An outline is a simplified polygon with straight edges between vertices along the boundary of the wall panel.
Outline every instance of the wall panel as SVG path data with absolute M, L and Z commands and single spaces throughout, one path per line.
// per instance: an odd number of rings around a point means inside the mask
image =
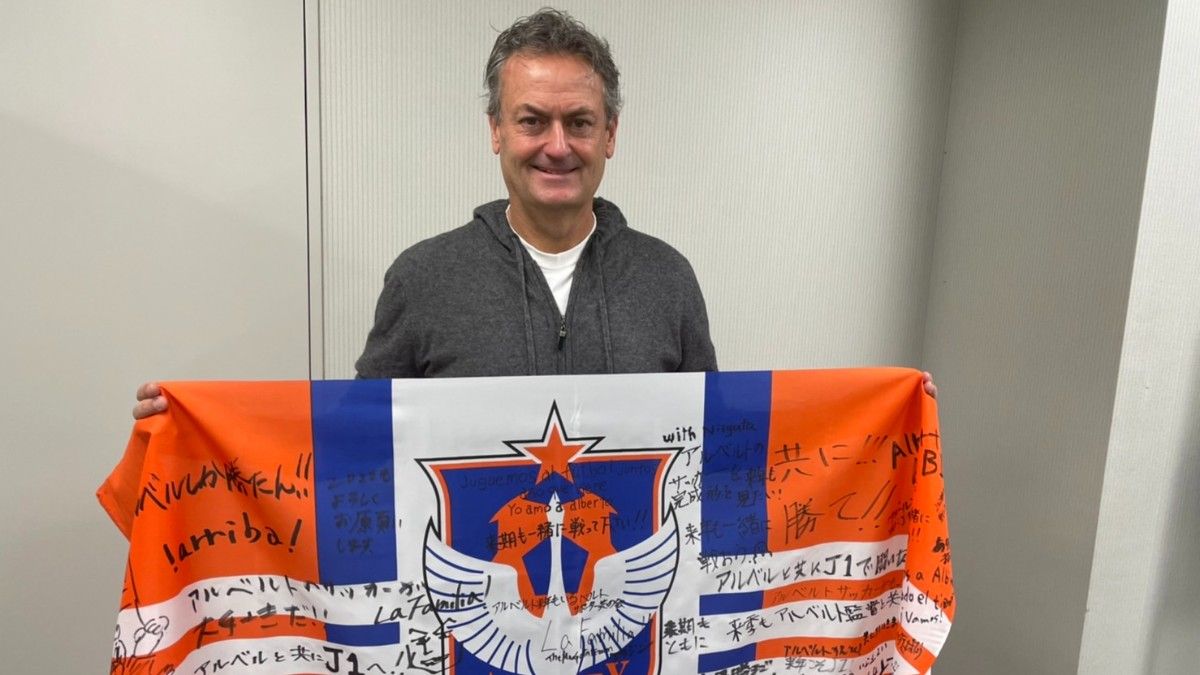
M 303 31 L 300 3 L 288 0 L 252 2 L 196 0 L 167 3 L 125 1 L 98 3 L 60 1 L 0 3 L 0 325 L 0 346 L 7 383 L 0 395 L 0 449 L 6 482 L 0 498 L 0 607 L 1 671 L 15 673 L 91 673 L 107 671 L 126 554 L 124 540 L 97 504 L 93 492 L 120 457 L 130 430 L 135 386 L 148 379 L 215 379 L 304 378 L 308 371 L 306 265 Z
M 1075 671 L 1088 595 L 1088 584 L 1147 157 L 1165 2 L 1081 1 L 1050 3 L 1013 3 L 965 0 L 961 5 L 925 343 L 925 362 L 939 377 L 943 438 L 947 451 L 946 476 L 960 605 L 954 632 L 938 664 L 938 674 L 1062 673 Z
M 1200 107 L 1200 5 L 1174 1 L 1168 8 L 1146 176 L 1105 471 L 1080 659 L 1080 672 L 1181 673 L 1193 671 L 1200 656 L 1200 476 L 1197 443 L 1200 433 L 1200 201 L 1200 134 L 1194 115 Z

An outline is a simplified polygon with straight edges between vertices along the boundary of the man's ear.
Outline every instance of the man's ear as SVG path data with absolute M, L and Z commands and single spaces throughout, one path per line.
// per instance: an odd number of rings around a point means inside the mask
M 500 136 L 498 115 L 489 115 L 487 115 L 491 134 L 491 141 L 492 149 L 494 154 L 499 154 L 500 148 Z
M 606 144 L 605 151 L 606 159 L 610 159 L 614 156 L 617 129 L 618 125 L 618 116 L 613 116 L 608 122 L 606 126 Z

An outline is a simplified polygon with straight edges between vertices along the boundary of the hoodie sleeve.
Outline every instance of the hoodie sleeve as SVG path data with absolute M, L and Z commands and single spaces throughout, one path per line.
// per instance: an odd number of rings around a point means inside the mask
M 415 377 L 421 376 L 416 367 L 415 346 L 414 338 L 405 322 L 406 292 L 403 269 L 403 256 L 400 256 L 385 275 L 384 286 L 376 306 L 374 324 L 369 334 L 362 354 L 356 362 L 357 378 L 362 379 L 385 379 Z
M 718 367 L 715 350 L 710 337 L 706 305 L 700 287 L 690 264 L 685 262 L 687 269 L 687 287 L 683 304 L 685 308 L 681 315 L 680 338 L 682 357 L 678 370 L 682 372 L 717 371 Z

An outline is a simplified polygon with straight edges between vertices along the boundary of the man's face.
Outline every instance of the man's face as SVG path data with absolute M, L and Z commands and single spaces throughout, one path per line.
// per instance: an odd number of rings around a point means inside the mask
M 606 160 L 614 153 L 617 119 L 606 120 L 602 79 L 580 58 L 568 55 L 527 55 L 518 53 L 508 59 L 501 70 L 500 109 L 499 118 L 489 118 L 493 151 L 500 156 L 502 172 L 513 205 L 529 215 L 549 211 L 566 211 L 588 209 L 602 179 Z

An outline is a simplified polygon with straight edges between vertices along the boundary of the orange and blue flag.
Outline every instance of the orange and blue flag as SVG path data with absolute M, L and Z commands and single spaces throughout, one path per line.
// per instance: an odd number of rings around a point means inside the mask
M 835 370 L 380 381 L 167 383 L 168 412 L 137 422 L 124 457 L 98 492 L 99 500 L 131 543 L 110 668 L 113 673 L 429 673 L 542 675 L 564 673 L 927 673 L 946 639 L 955 609 L 935 401 L 923 393 L 920 372 L 904 369 Z

